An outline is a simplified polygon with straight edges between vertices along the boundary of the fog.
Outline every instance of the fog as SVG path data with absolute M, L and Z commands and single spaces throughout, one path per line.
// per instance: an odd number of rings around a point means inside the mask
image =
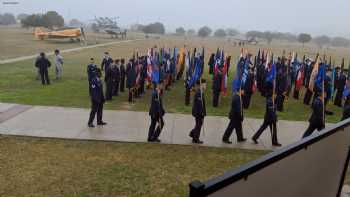
M 85 22 L 90 22 L 96 16 L 119 17 L 118 22 L 120 26 L 127 27 L 132 24 L 139 23 L 143 24 L 158 21 L 164 23 L 168 31 L 174 31 L 174 29 L 180 26 L 197 29 L 203 25 L 207 25 L 214 29 L 231 27 L 236 28 L 241 31 L 256 30 L 263 31 L 267 30 L 296 33 L 306 32 L 315 35 L 344 36 L 350 38 L 350 26 L 348 21 L 350 17 L 350 0 L 334 0 L 330 1 L 318 0 L 294 0 L 292 1 L 280 0 L 176 0 L 171 1 L 167 0 L 86 0 L 82 1 L 66 0 L 0 0 L 0 13 L 8 12 L 17 14 L 22 13 L 43 13 L 47 11 L 54 10 L 58 12 L 65 17 L 66 21 L 75 18 Z M 18 2 L 18 4 L 9 4 L 5 2 Z

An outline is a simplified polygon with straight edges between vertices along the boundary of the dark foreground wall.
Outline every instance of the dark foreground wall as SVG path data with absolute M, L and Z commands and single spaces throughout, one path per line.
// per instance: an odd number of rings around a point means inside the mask
M 195 197 L 210 196 L 217 197 L 260 197 L 264 196 L 269 197 L 331 197 L 340 196 L 340 192 L 343 184 L 349 158 L 350 134 L 350 119 L 337 124 L 330 129 L 326 129 L 307 138 L 271 153 L 258 160 L 249 163 L 236 170 L 229 171 L 221 176 L 205 182 L 195 181 L 190 184 L 190 196 Z

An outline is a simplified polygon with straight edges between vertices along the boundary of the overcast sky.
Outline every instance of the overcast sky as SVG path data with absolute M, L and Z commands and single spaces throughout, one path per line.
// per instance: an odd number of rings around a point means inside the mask
M 163 22 L 168 30 L 173 31 L 176 27 L 180 26 L 197 29 L 204 25 L 209 25 L 212 29 L 232 27 L 242 31 L 253 30 L 258 30 L 263 31 L 267 30 L 296 33 L 307 32 L 316 35 L 326 34 L 332 36 L 344 36 L 350 38 L 350 0 L 239 0 L 78 0 L 0 0 L 0 12 L 23 13 L 41 13 L 52 10 L 57 11 L 67 19 L 77 18 L 86 22 L 92 19 L 96 16 L 120 17 L 118 21 L 119 25 L 126 27 L 134 23 L 146 23 L 158 21 Z M 13 2 L 11 1 L 20 2 L 15 5 L 4 4 L 4 2 Z

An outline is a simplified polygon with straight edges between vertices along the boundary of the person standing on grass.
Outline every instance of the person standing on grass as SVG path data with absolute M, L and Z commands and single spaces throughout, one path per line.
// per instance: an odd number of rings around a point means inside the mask
M 121 59 L 120 72 L 120 92 L 124 92 L 125 86 L 125 80 L 126 72 L 125 63 L 125 59 Z
M 91 95 L 91 82 L 92 80 L 95 76 L 97 72 L 97 68 L 98 69 L 96 64 L 94 62 L 94 58 L 90 58 L 90 63 L 87 67 L 88 80 L 89 86 L 89 95 Z
M 43 53 L 40 53 L 40 57 L 36 60 L 35 66 L 39 69 L 40 74 L 42 83 L 42 85 L 46 85 L 45 84 L 49 85 L 50 83 L 48 72 L 48 68 L 51 66 L 51 62 L 47 59 L 45 53 L 41 52 Z
M 110 57 L 108 52 L 105 52 L 104 55 L 101 65 L 101 70 L 106 72 L 105 73 L 105 75 L 108 68 L 113 63 L 113 59 Z
M 57 80 L 61 79 L 62 75 L 62 68 L 63 62 L 63 58 L 60 54 L 60 52 L 57 48 L 54 52 L 55 55 L 54 60 L 56 68 L 56 78 Z
M 218 107 L 219 103 L 219 99 L 221 90 L 222 82 L 222 71 L 220 67 L 215 75 L 214 73 L 213 82 L 213 88 L 212 86 L 213 92 L 213 107 Z
M 104 78 L 106 85 L 106 101 L 110 101 L 112 100 L 113 92 L 113 77 L 112 64 L 109 64 L 111 65 L 105 67 L 105 80 Z
M 195 126 L 191 131 L 189 135 L 192 139 L 192 143 L 198 144 L 202 144 L 204 142 L 200 140 L 200 134 L 204 119 L 206 115 L 206 108 L 204 94 L 205 86 L 205 80 L 200 81 L 201 79 L 196 82 L 196 87 L 195 85 L 196 92 L 194 98 L 192 110 L 192 115 L 195 119 Z
M 102 121 L 103 113 L 103 107 L 105 100 L 103 92 L 103 85 L 101 79 L 101 70 L 97 69 L 94 77 L 92 77 L 90 85 L 91 93 L 90 98 L 91 96 L 91 109 L 89 118 L 88 123 L 88 127 L 92 128 L 95 127 L 93 123 L 94 119 L 97 113 L 97 125 L 106 125 L 106 123 Z
M 128 64 L 127 65 L 126 71 L 127 79 L 128 97 L 128 102 L 132 103 L 133 101 L 133 95 L 135 90 L 136 80 L 136 75 L 134 62 L 136 61 L 134 59 L 130 59 Z
M 114 63 L 112 67 L 113 79 L 113 96 L 117 96 L 119 95 L 119 91 L 120 75 L 120 70 L 119 66 L 120 60 L 118 59 L 116 60 L 115 61 L 115 65 Z
M 161 95 L 161 91 L 160 84 L 157 85 L 155 82 L 154 87 L 154 89 L 152 93 L 151 105 L 150 107 L 149 114 L 151 118 L 151 123 L 149 128 L 148 137 L 148 142 L 160 142 L 159 137 L 160 134 L 164 126 L 164 122 L 163 117 L 165 113 L 165 111 L 163 107 Z

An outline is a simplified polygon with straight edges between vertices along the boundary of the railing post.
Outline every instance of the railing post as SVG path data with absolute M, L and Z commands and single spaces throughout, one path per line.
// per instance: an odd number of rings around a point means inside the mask
M 198 181 L 195 181 L 191 182 L 189 186 L 190 188 L 190 197 L 202 197 L 206 196 L 204 194 L 204 186 L 205 186 L 202 182 Z

